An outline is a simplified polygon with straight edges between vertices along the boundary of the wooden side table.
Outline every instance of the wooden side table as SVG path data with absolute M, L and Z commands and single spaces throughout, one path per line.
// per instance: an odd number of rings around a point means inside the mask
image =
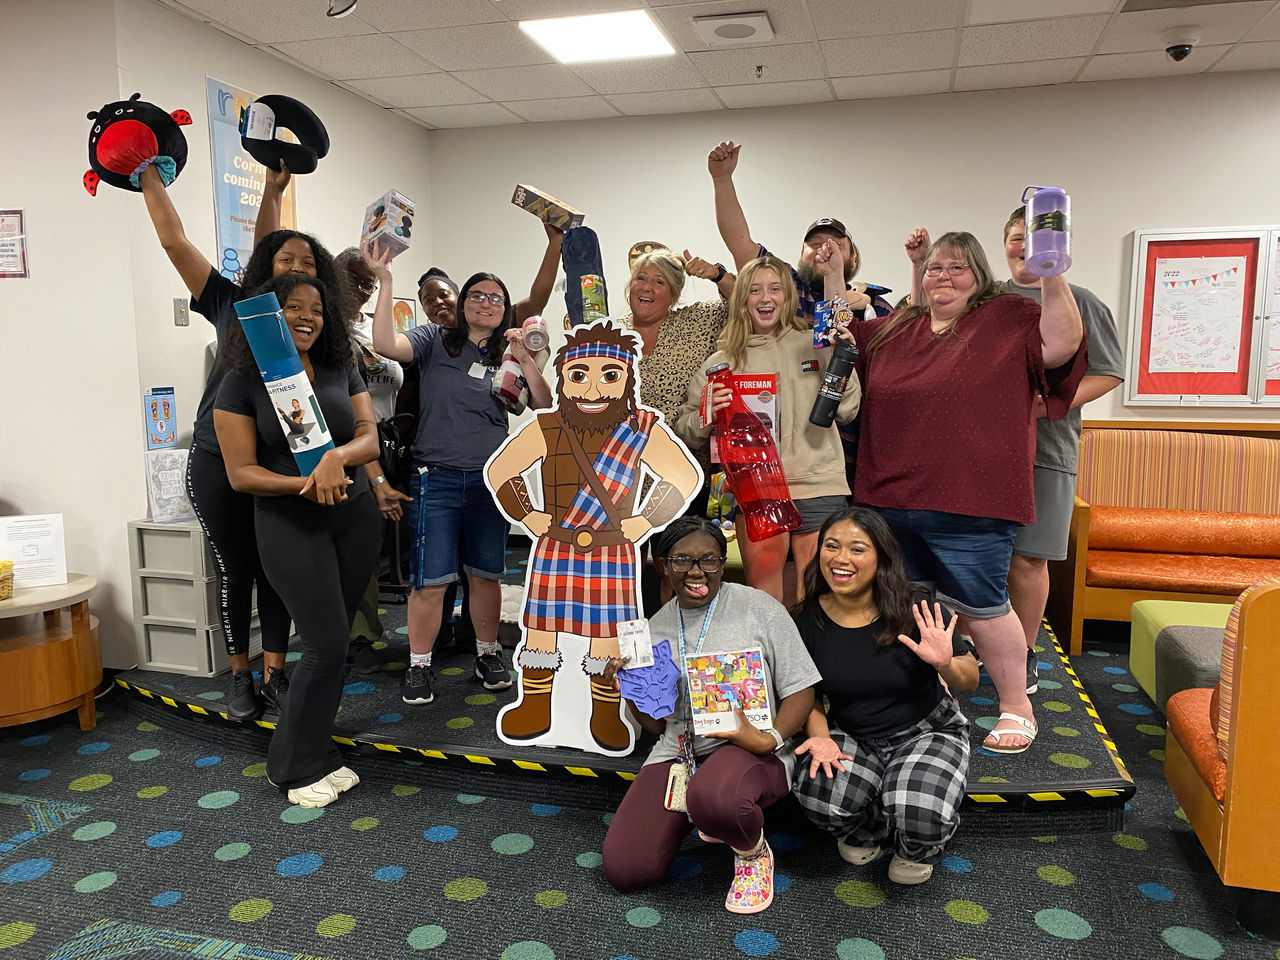
M 77 709 L 80 728 L 88 731 L 96 726 L 95 693 L 103 678 L 97 618 L 89 614 L 88 599 L 98 585 L 95 578 L 80 574 L 69 574 L 67 584 L 15 589 L 11 599 L 0 601 L 0 727 L 30 722 Z

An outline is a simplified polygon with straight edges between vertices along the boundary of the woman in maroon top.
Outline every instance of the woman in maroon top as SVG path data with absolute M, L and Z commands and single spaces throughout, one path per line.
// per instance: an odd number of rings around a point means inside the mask
M 969 232 L 949 232 L 931 245 L 927 231 L 919 228 L 905 242 L 913 267 L 913 304 L 888 317 L 856 324 L 851 332 L 860 349 L 859 371 L 863 392 L 855 500 L 880 510 L 901 544 L 909 578 L 936 584 L 940 600 L 960 614 L 998 691 L 1001 717 L 982 746 L 1000 754 L 1026 751 L 1037 734 L 1033 713 L 1025 688 L 1025 640 L 1005 589 L 1013 542 L 1018 526 L 1034 521 L 1032 469 L 1035 445 L 1033 403 L 1042 396 L 1050 417 L 1063 418 L 1086 365 L 1083 324 L 1064 276 L 1044 279 L 1043 307 L 1024 297 L 1000 294 L 980 244 Z

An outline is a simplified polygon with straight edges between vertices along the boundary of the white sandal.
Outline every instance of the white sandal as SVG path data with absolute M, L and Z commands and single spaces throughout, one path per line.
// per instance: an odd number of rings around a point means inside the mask
M 995 726 L 983 740 L 982 747 L 991 752 L 1001 754 L 1018 754 L 1026 751 L 1034 741 L 1038 732 L 1038 727 L 1034 719 L 1030 719 L 1008 711 L 1000 714 Z M 1011 746 L 1001 746 L 1000 737 L 1005 735 L 1026 737 L 1026 744 Z M 1006 721 L 1014 723 L 1022 729 L 1012 729 L 998 730 L 999 724 Z M 994 743 L 987 742 L 994 737 Z

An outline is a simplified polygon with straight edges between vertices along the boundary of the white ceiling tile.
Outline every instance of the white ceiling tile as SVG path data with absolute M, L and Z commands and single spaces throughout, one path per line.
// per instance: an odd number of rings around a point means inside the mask
M 519 29 L 518 24 L 507 22 L 413 31 L 393 34 L 396 40 L 447 71 L 507 66 L 518 66 L 552 62 L 553 58 Z
M 1187 60 L 1180 63 L 1173 62 L 1161 51 L 1098 55 L 1091 58 L 1078 78 L 1082 81 L 1089 81 L 1196 74 L 1207 70 L 1229 48 L 1225 45 L 1205 48 L 1197 48 Z
M 970 0 L 966 24 L 971 25 L 1046 19 L 1094 14 L 1111 14 L 1122 4 L 1124 0 Z
M 604 94 L 646 92 L 679 89 L 689 89 L 707 85 L 701 75 L 683 55 L 674 56 L 577 64 L 570 65 L 570 69 L 598 92 Z
M 679 48 L 689 51 L 702 51 L 722 49 L 741 49 L 752 45 L 735 45 L 722 48 L 710 46 L 696 31 L 692 18 L 760 11 L 765 11 L 775 34 L 773 44 L 793 44 L 812 40 L 815 36 L 808 17 L 800 0 L 711 0 L 709 2 L 663 6 L 655 10 L 660 22 Z
M 533 122 L 578 120 L 593 119 L 618 116 L 620 112 L 601 97 L 590 96 L 586 97 L 503 102 L 503 106 L 524 119 Z
M 1248 41 L 1257 41 L 1280 40 L 1280 5 L 1278 5 L 1242 38 Z
M 393 113 L 406 119 L 418 125 L 427 129 L 432 129 L 431 125 L 426 121 L 420 117 L 414 115 L 407 110 L 399 109 L 393 109 Z
M 608 99 L 622 112 L 629 115 L 646 115 L 719 110 L 724 107 L 710 88 L 642 93 L 628 93 L 611 95 Z
M 1231 43 L 1239 40 L 1265 16 L 1275 3 L 1269 2 L 1228 2 L 1117 14 L 1106 29 L 1097 48 L 1097 53 L 1114 53 L 1164 49 L 1166 44 L 1161 35 L 1167 30 L 1182 26 L 1196 26 L 1200 35 L 1200 43 L 1207 45 Z
M 513 21 L 575 16 L 640 8 L 644 6 L 642 0 L 500 0 L 499 5 L 504 13 Z
M 437 71 L 437 67 L 385 35 L 374 34 L 349 37 L 278 43 L 273 45 L 275 49 L 296 61 L 327 76 L 341 80 L 426 74 Z
M 547 64 L 529 66 L 463 71 L 456 74 L 459 79 L 495 100 L 549 99 L 589 95 L 593 93 L 592 89 L 562 64 Z
M 445 104 L 466 104 L 484 101 L 486 97 L 445 72 L 418 76 L 350 80 L 348 85 L 390 106 L 406 108 L 435 106 Z
M 948 91 L 950 84 L 951 70 L 945 69 L 873 76 L 836 78 L 831 81 L 838 99 L 861 99 L 934 94 Z
M 808 7 L 819 39 L 831 39 L 873 36 L 955 28 L 961 24 L 965 5 L 964 0 L 861 0 L 857 5 L 847 0 L 808 0 Z
M 709 84 L 715 85 L 777 83 L 775 82 L 822 78 L 826 75 L 822 59 L 816 44 L 808 43 L 730 49 L 688 53 L 689 59 Z M 763 74 L 757 78 L 757 67 L 763 67 Z
M 443 106 L 409 109 L 408 112 L 436 128 L 451 128 L 501 125 L 524 122 L 500 104 L 489 102 L 469 105 Z
M 381 31 L 390 33 L 428 28 L 439 28 L 471 24 L 502 21 L 506 18 L 499 8 L 501 4 L 483 0 L 359 0 L 359 6 L 355 14 Z M 322 0 L 304 0 L 318 4 Z
M 1223 58 L 1209 69 L 1214 72 L 1280 69 L 1280 41 L 1248 43 L 1237 44 L 1229 50 Z M 1192 51 L 1194 56 L 1199 51 Z
M 899 72 L 917 72 L 951 67 L 954 63 L 956 40 L 956 30 L 945 30 L 880 37 L 823 41 L 820 45 L 829 76 L 862 76 Z
M 967 66 L 1008 63 L 1090 55 L 1107 21 L 1106 15 L 969 27 L 962 31 L 959 66 Z
M 820 80 L 802 80 L 796 81 L 750 85 L 718 87 L 715 92 L 728 107 L 733 108 L 786 105 L 830 101 L 833 97 L 826 81 Z
M 998 64 L 958 68 L 953 89 L 959 91 L 1005 88 L 1067 83 L 1076 76 L 1086 58 L 1035 61 L 1024 63 Z
M 253 0 L 183 0 L 184 5 L 190 8 L 203 18 L 225 25 L 255 43 L 304 40 L 375 33 L 374 28 L 354 15 L 337 19 L 325 16 L 326 4 L 319 2 L 277 4 Z

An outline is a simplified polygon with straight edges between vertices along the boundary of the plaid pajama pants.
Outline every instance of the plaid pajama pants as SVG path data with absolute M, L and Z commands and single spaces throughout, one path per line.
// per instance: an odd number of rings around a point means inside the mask
M 936 864 L 942 859 L 944 848 L 959 826 L 959 808 L 965 792 L 970 754 L 969 723 L 951 697 L 944 697 L 931 714 L 912 726 L 883 738 L 869 738 L 859 741 L 833 726 L 830 736 L 853 761 L 844 761 L 846 770 L 829 779 L 821 769 L 811 778 L 807 758 L 798 756 L 792 787 L 808 819 L 849 845 L 863 847 L 878 845 L 893 832 L 896 854 L 909 861 Z

